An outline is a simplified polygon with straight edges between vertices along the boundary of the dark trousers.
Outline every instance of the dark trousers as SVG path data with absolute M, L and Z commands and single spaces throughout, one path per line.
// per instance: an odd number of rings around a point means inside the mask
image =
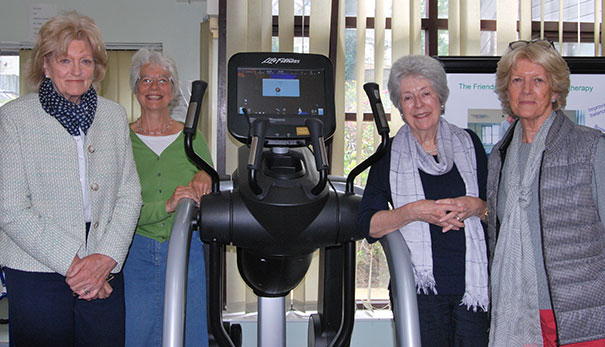
M 461 295 L 427 295 L 417 294 L 422 346 L 429 347 L 439 346 L 440 347 L 479 347 L 488 345 L 488 336 L 489 322 L 487 313 L 478 308 L 477 312 L 460 305 L 462 297 Z
M 63 276 L 55 273 L 26 272 L 5 268 L 5 273 L 8 297 L 10 342 L 10 347 L 49 346 L 65 347 L 74 346 L 82 347 L 111 346 L 123 346 L 125 329 L 124 318 L 124 299 L 123 276 L 120 272 L 110 283 L 113 289 L 112 294 L 106 299 L 101 299 L 86 301 L 74 297 Z

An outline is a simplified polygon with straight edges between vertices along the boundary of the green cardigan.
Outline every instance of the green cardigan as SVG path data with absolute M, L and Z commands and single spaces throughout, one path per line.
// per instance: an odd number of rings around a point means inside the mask
M 184 137 L 183 132 L 158 156 L 130 129 L 130 136 L 133 148 L 134 157 L 141 184 L 143 204 L 136 231 L 140 235 L 162 242 L 168 240 L 173 222 L 174 213 L 167 213 L 165 205 L 178 185 L 187 186 L 193 177 L 199 170 L 186 156 L 184 149 Z M 212 159 L 204 136 L 198 132 L 193 142 L 193 146 L 197 154 L 201 157 L 212 166 Z

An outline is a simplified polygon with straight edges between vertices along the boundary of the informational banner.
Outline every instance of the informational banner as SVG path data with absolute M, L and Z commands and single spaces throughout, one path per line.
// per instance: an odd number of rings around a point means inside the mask
M 483 142 L 488 153 L 503 135 L 513 118 L 503 112 L 498 98 L 494 91 L 495 87 L 495 73 L 448 73 L 448 84 L 450 91 L 450 95 L 446 105 L 446 111 L 444 117 L 450 122 L 464 128 L 469 128 L 477 133 Z M 603 75 L 595 74 L 571 74 L 571 84 L 564 111 L 571 120 L 578 124 L 605 131 L 605 79 Z

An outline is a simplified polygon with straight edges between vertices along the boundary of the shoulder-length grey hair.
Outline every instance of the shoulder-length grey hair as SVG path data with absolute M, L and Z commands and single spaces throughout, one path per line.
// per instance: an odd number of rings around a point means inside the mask
M 401 107 L 401 95 L 400 86 L 402 78 L 410 76 L 416 76 L 424 78 L 430 81 L 433 89 L 437 92 L 440 102 L 443 106 L 441 109 L 441 114 L 445 113 L 445 104 L 449 95 L 449 89 L 447 85 L 447 76 L 440 62 L 433 58 L 423 55 L 411 55 L 399 58 L 392 66 L 388 82 L 389 95 L 393 105 L 403 114 Z
M 143 66 L 150 64 L 153 66 L 159 66 L 165 70 L 170 74 L 172 96 L 175 98 L 179 96 L 179 79 L 176 64 L 173 59 L 164 53 L 146 48 L 141 48 L 131 57 L 130 76 L 130 84 L 132 92 L 136 95 L 138 88 L 138 84 L 140 77 L 140 72 Z

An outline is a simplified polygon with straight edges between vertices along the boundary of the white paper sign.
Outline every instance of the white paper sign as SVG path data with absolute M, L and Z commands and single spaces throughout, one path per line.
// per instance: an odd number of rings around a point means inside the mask
M 37 35 L 42 25 L 57 14 L 56 4 L 31 4 L 29 11 L 29 22 L 30 26 L 29 41 L 34 42 Z

